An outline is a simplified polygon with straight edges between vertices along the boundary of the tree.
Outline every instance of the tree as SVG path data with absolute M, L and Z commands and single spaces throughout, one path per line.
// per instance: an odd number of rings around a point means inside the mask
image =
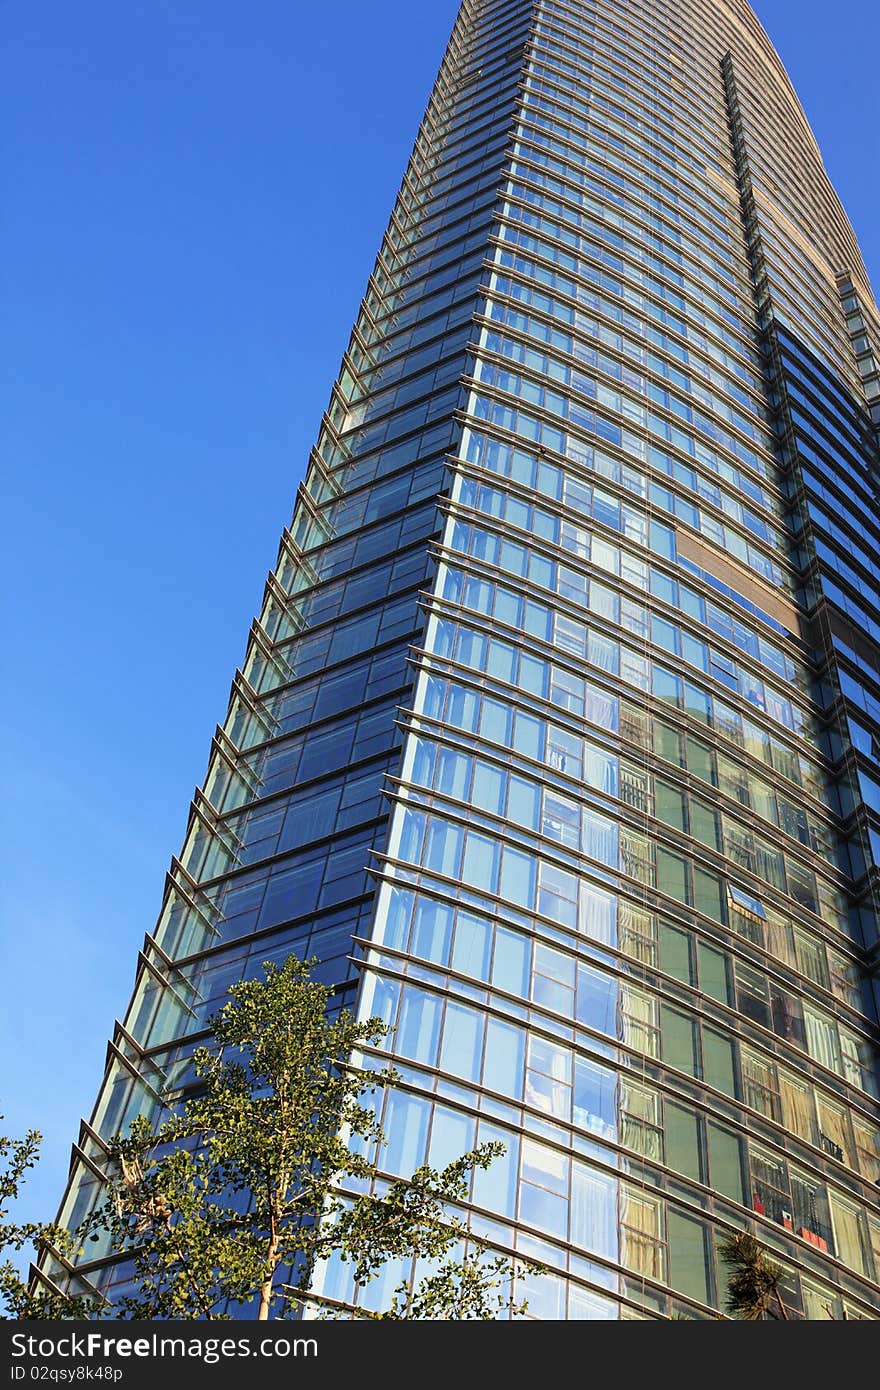
M 110 1146 L 107 1195 L 88 1223 L 91 1240 L 108 1233 L 113 1250 L 132 1260 L 135 1290 L 113 1312 L 121 1317 L 219 1318 L 256 1304 L 258 1319 L 290 1315 L 312 1296 L 308 1290 L 317 1263 L 332 1256 L 351 1263 L 356 1284 L 363 1287 L 393 1258 L 422 1257 L 430 1268 L 412 1299 L 398 1288 L 387 1317 L 489 1318 L 510 1309 L 513 1278 L 527 1268 L 492 1256 L 448 1208 L 466 1197 L 472 1172 L 487 1168 L 503 1146 L 481 1145 L 438 1172 L 427 1166 L 372 1193 L 369 1189 L 379 1170 L 374 1155 L 385 1139 L 369 1099 L 381 1086 L 397 1084 L 393 1071 L 369 1072 L 353 1066 L 354 1053 L 379 1043 L 389 1031 L 377 1017 L 359 1023 L 347 1010 L 329 1018 L 330 990 L 310 977 L 312 964 L 290 957 L 281 968 L 266 963 L 265 978 L 238 983 L 211 1025 L 214 1045 L 193 1054 L 194 1092 L 168 1096 L 169 1114 L 157 1127 L 142 1118 Z M 344 1197 L 339 1189 L 347 1185 L 356 1195 Z
M 745 1320 L 760 1320 L 768 1316 L 788 1321 L 788 1313 L 781 1293 L 782 1267 L 770 1259 L 757 1239 L 750 1232 L 737 1232 L 725 1239 L 719 1246 L 719 1253 L 724 1264 L 728 1267 L 726 1311 L 735 1317 Z
M 7 1251 L 19 1253 L 30 1244 L 36 1250 L 48 1242 L 63 1255 L 72 1257 L 79 1253 L 78 1243 L 64 1229 L 53 1224 L 37 1223 L 15 1223 L 9 1221 L 9 1204 L 18 1199 L 27 1172 L 36 1165 L 42 1141 L 41 1132 L 31 1129 L 21 1140 L 0 1135 L 0 1253 Z M 78 1318 L 93 1316 L 98 1306 L 92 1298 L 53 1292 L 44 1287 L 32 1289 L 21 1277 L 14 1261 L 6 1258 L 0 1266 L 0 1304 L 6 1319 L 39 1319 Z

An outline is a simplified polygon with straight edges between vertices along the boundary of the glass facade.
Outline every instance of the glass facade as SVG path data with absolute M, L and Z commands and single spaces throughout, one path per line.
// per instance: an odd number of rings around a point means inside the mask
M 791 1317 L 880 1315 L 880 1064 L 877 993 L 880 838 L 880 322 L 858 249 L 778 56 L 742 0 L 464 0 L 266 593 L 154 931 L 145 938 L 132 1003 L 112 1039 L 96 1111 L 79 1136 L 61 1218 L 75 1223 L 96 1197 L 105 1140 L 188 1078 L 188 1058 L 229 985 L 289 951 L 316 956 L 340 1003 L 383 1016 L 394 1031 L 367 1066 L 392 1058 L 405 1084 L 383 1098 L 388 1177 L 498 1139 L 506 1155 L 474 1180 L 468 1219 L 500 1249 L 539 1259 L 549 1272 L 521 1288 L 534 1318 L 713 1317 L 725 1302 L 718 1238 L 748 1227 L 781 1261 Z M 115 1295 L 127 1274 L 99 1251 L 72 1279 Z M 315 1277 L 321 1292 L 352 1302 L 347 1267 L 330 1264 Z M 414 1269 L 392 1267 L 361 1296 L 374 1308 Z M 43 1276 L 64 1282 L 72 1271 L 49 1259 Z

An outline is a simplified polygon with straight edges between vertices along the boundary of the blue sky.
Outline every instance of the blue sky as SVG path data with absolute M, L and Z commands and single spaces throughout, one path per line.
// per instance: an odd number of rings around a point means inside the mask
M 180 849 L 191 792 L 203 777 L 213 727 L 224 716 L 228 692 L 375 254 L 457 5 L 453 0 L 324 0 L 316 7 L 284 0 L 88 0 L 0 0 L 0 185 L 3 189 L 0 453 L 5 463 L 4 611 L 6 794 L 4 798 L 0 1034 L 0 1105 L 11 1133 L 36 1125 L 46 1134 L 44 1159 L 19 1210 L 29 1218 L 54 1215 L 79 1117 L 91 1110 L 114 1017 L 125 1010 L 142 935 L 154 926 L 169 858 Z M 756 8 L 792 74 L 876 283 L 880 286 L 880 157 L 875 67 L 880 28 L 875 0 L 837 0 L 830 40 L 826 5 L 802 0 L 758 0 Z

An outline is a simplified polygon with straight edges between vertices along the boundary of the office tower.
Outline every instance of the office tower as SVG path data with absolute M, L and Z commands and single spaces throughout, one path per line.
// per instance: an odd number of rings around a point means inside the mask
M 782 65 L 748 5 L 730 0 L 464 0 L 264 598 L 155 928 L 144 939 L 133 1000 L 111 1043 L 98 1104 L 78 1143 L 63 1218 L 75 1223 L 97 1191 L 103 1141 L 185 1076 L 189 1051 L 229 985 L 268 958 L 317 954 L 341 1001 L 385 1016 L 403 1086 L 384 1098 L 389 1176 L 499 1138 L 507 1151 L 473 1186 L 473 1222 L 501 1248 L 540 1258 L 549 1272 L 527 1286 L 531 1315 L 544 1318 L 706 1317 L 725 1305 L 717 1237 L 750 1228 L 783 1265 L 790 1317 L 874 1317 L 880 1312 L 880 1126 L 876 974 L 880 793 L 880 525 L 877 518 L 880 324 L 858 247 Z M 322 1292 L 349 1299 L 345 1268 L 332 1265 L 316 1277 Z M 113 1295 L 117 1270 L 99 1258 L 79 1276 Z M 392 1268 L 364 1296 L 375 1307 L 409 1270 Z

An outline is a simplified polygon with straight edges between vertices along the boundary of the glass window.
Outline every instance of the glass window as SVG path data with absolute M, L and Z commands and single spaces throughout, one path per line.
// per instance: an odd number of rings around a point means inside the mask
M 695 797 L 690 797 L 690 831 L 691 835 L 713 850 L 718 850 L 720 846 L 720 830 L 718 813 L 712 807 Z
M 731 1004 L 728 963 L 725 954 L 701 940 L 698 944 L 699 972 L 700 989 L 707 995 L 726 1005 Z
M 693 737 L 687 736 L 687 754 L 688 768 L 691 774 L 711 785 L 716 785 L 717 781 L 714 753 L 709 747 Z
M 580 848 L 580 808 L 575 801 L 548 788 L 544 790 L 543 802 L 544 808 L 541 828 L 544 835 L 573 849 Z
M 703 914 L 718 922 L 724 922 L 723 897 L 724 892 L 722 883 L 718 876 L 708 871 L 695 866 L 694 871 L 694 906 Z
M 836 1024 L 832 1019 L 809 1006 L 804 1004 L 804 1022 L 806 1030 L 807 1051 L 813 1059 L 829 1069 L 840 1073 L 842 1068 L 841 1052 Z
M 658 1024 L 658 1007 L 657 1000 L 646 992 L 632 985 L 624 984 L 621 988 L 622 1022 L 623 1026 L 623 1041 L 635 1050 L 656 1057 L 660 1051 L 660 1032 Z
M 663 1239 L 663 1211 L 661 1201 L 622 1184 L 620 1233 L 621 1237 L 621 1261 L 634 1272 L 661 1282 L 665 1277 L 666 1260 L 665 1243 Z
M 480 736 L 487 741 L 509 746 L 510 740 L 511 711 L 508 705 L 500 701 L 484 697 L 482 704 L 482 713 L 480 727 Z
M 735 1048 L 731 1038 L 704 1024 L 703 1029 L 703 1073 L 706 1083 L 730 1096 L 736 1095 L 735 1064 Z
M 659 847 L 656 853 L 657 875 L 657 886 L 661 891 L 682 902 L 689 902 L 689 888 L 687 866 L 683 858 Z
M 580 778 L 583 770 L 583 740 L 553 725 L 549 725 L 547 732 L 547 751 L 546 760 L 551 767 L 573 778 Z
M 529 1040 L 528 1063 L 526 1075 L 526 1102 L 536 1108 L 565 1120 L 570 1119 L 572 1098 L 572 1060 L 570 1051 L 533 1035 Z
M 710 1181 L 714 1190 L 740 1203 L 748 1204 L 749 1200 L 744 1181 L 743 1141 L 736 1135 L 710 1118 L 708 1122 L 708 1131 L 710 1166 Z
M 832 1191 L 830 1195 L 831 1213 L 837 1255 L 848 1267 L 870 1278 L 874 1277 L 865 1215 L 852 1203 Z
M 457 879 L 459 874 L 464 833 L 461 828 L 431 817 L 429 821 L 423 862 L 425 867 L 436 873 Z
M 449 907 L 424 898 L 417 898 L 413 922 L 411 951 L 415 955 L 439 964 L 447 964 L 452 931 L 453 913 Z
M 880 1132 L 877 1128 L 861 1118 L 853 1116 L 853 1129 L 858 1166 L 862 1174 L 872 1183 L 880 1182 Z M 880 1273 L 880 1264 L 877 1271 Z
M 530 856 L 505 846 L 502 852 L 502 864 L 500 884 L 500 895 L 520 907 L 531 908 L 535 900 L 536 878 L 536 865 L 534 859 Z
M 576 1124 L 604 1138 L 617 1140 L 617 1129 L 616 1074 L 609 1069 L 582 1057 L 576 1057 L 574 1064 L 574 1103 L 573 1116 Z
M 598 669 L 610 674 L 617 674 L 619 667 L 619 645 L 611 639 L 603 636 L 591 628 L 588 635 L 588 645 L 587 662 Z
M 525 756 L 538 760 L 540 759 L 544 727 L 543 721 L 529 717 L 521 712 L 516 712 L 514 723 L 514 747 Z M 545 696 L 547 684 L 547 664 L 534 662 L 535 667 L 540 663 L 542 674 L 538 693 Z
M 434 1107 L 428 1161 L 432 1167 L 442 1172 L 447 1166 L 472 1149 L 474 1142 L 475 1120 L 470 1116 L 437 1103 Z M 408 1175 L 414 1168 L 407 1168 L 402 1171 Z M 393 1126 L 389 1128 L 392 1136 L 394 1132 Z
M 437 757 L 436 791 L 462 801 L 467 798 L 470 783 L 471 761 L 469 757 L 446 748 L 440 748 Z
M 462 882 L 488 893 L 493 893 L 497 883 L 501 849 L 499 843 L 491 837 L 469 830 L 466 839 L 466 846 L 461 871 Z
M 684 834 L 687 830 L 686 799 L 682 792 L 658 777 L 655 782 L 656 812 L 657 818 Z
M 391 1090 L 388 1094 L 383 1124 L 387 1145 L 379 1150 L 378 1161 L 380 1167 L 400 1176 L 409 1177 L 425 1160 L 425 1152 L 431 1108 L 430 1102 L 397 1090 Z
M 495 945 L 492 972 L 492 984 L 522 999 L 527 996 L 531 953 L 531 946 L 527 938 L 506 928 L 498 927 L 495 934 Z
M 880 1276 L 880 1220 L 870 1216 L 867 1223 L 870 1250 L 873 1263 L 873 1277 L 876 1282 Z
M 520 1187 L 520 1218 L 524 1223 L 536 1226 L 563 1239 L 567 1238 L 569 1159 L 556 1151 L 526 1138 L 522 1144 L 522 1179 Z
M 394 1050 L 404 1056 L 416 1058 L 427 1066 L 435 1065 L 440 1027 L 440 1001 L 438 997 L 412 986 L 406 986 L 403 990 L 398 1028 L 393 1036 Z
M 617 899 L 613 894 L 593 887 L 586 882 L 582 882 L 580 896 L 580 915 L 579 920 L 580 930 L 586 935 L 597 941 L 614 946 L 617 939 Z
M 476 1204 L 505 1216 L 513 1217 L 515 1213 L 517 1181 L 519 1161 L 519 1140 L 516 1135 L 481 1119 L 478 1134 L 478 1143 L 498 1142 L 504 1146 L 504 1151 L 496 1157 L 487 1170 L 475 1170 L 473 1181 L 473 1199 Z
M 763 1027 L 769 1029 L 771 1025 L 768 979 L 766 973 L 752 968 L 741 961 L 736 961 L 736 988 L 737 1006 L 740 1012 Z
M 705 1304 L 712 1304 L 712 1255 L 708 1229 L 702 1222 L 678 1212 L 670 1205 L 667 1216 L 669 1265 L 669 1282 L 674 1289 Z
M 440 1057 L 440 1067 L 463 1079 L 475 1082 L 479 1080 L 482 1061 L 484 1022 L 483 1015 L 466 1006 L 449 1002 L 447 1006 Z
M 765 1215 L 790 1230 L 794 1230 L 792 1203 L 789 1187 L 787 1170 L 783 1160 L 753 1145 L 750 1152 L 750 1162 L 752 1189 L 752 1207 L 758 1214 Z
M 523 1075 L 525 1048 L 525 1039 L 523 1029 L 490 1016 L 487 1022 L 485 1061 L 483 1075 L 483 1085 L 490 1089 L 517 1100 L 521 1097 L 523 1089 Z
M 452 961 L 452 968 L 463 974 L 475 977 L 481 980 L 489 980 L 489 965 L 492 943 L 492 928 L 489 922 L 473 914 L 461 911 L 457 915 Z
M 667 1165 L 680 1175 L 702 1182 L 707 1181 L 705 1145 L 702 1120 L 695 1113 L 667 1100 L 664 1106 L 664 1125 L 666 1144 Z
M 682 703 L 682 681 L 679 677 L 659 666 L 655 665 L 653 670 L 652 689 L 655 698 L 674 707 L 680 707 Z
M 656 943 L 656 922 L 652 914 L 643 909 L 637 908 L 622 900 L 619 904 L 619 928 L 620 950 L 647 965 L 655 965 L 657 952 Z
M 706 693 L 685 681 L 684 690 L 685 710 L 689 717 L 693 718 L 706 725 L 710 725 L 712 721 L 711 716 L 711 702 L 709 697 Z M 689 740 L 689 750 L 693 741 Z
M 618 758 L 588 744 L 585 747 L 585 760 L 583 774 L 585 783 L 606 795 L 616 797 L 618 793 Z
M 612 1261 L 618 1260 L 617 1189 L 616 1179 L 592 1169 L 575 1160 L 573 1168 L 571 1207 L 571 1242 L 586 1251 Z
M 741 1053 L 744 1099 L 747 1105 L 769 1118 L 778 1120 L 780 1116 L 779 1107 L 779 1099 L 775 1071 L 771 1063 L 743 1046 Z
M 584 965 L 579 965 L 577 975 L 577 995 L 576 1016 L 578 1021 L 611 1037 L 617 1037 L 617 1021 L 618 987 L 614 978 Z
M 732 885 L 728 885 L 728 896 L 734 909 L 738 910 L 740 914 L 764 921 L 766 915 L 763 905 L 759 899 Z
M 655 752 L 662 758 L 679 767 L 684 767 L 683 739 L 679 731 L 661 720 L 655 720 L 653 732 Z
M 814 1284 L 803 1277 L 801 1281 L 802 1287 L 805 1319 L 820 1321 L 841 1320 L 841 1302 L 839 1296 L 822 1286 Z
M 575 927 L 577 915 L 577 880 L 575 876 L 542 861 L 539 870 L 538 910 L 543 915 L 570 927 Z
M 651 843 L 647 836 L 622 825 L 620 836 L 620 867 L 629 875 L 640 883 L 653 886 L 655 875 Z
M 788 1131 L 811 1143 L 815 1143 L 812 1100 L 809 1087 L 791 1073 L 780 1067 L 778 1069 L 779 1093 L 781 1105 L 782 1122 Z
M 616 822 L 584 807 L 582 815 L 582 842 L 584 853 L 609 867 L 617 868 L 618 863 L 618 842 L 619 828 Z
M 660 1122 L 660 1102 L 657 1093 L 629 1080 L 623 1080 L 620 1086 L 620 1106 L 621 1142 L 627 1147 L 649 1158 L 662 1162 L 664 1155 L 663 1132 Z
M 478 760 L 475 766 L 471 802 L 477 808 L 495 815 L 503 814 L 506 777 L 500 769 Z M 465 799 L 466 793 L 459 793 L 459 799 Z
M 525 826 L 533 830 L 537 829 L 539 818 L 540 792 L 538 786 L 523 778 L 511 774 L 509 789 L 507 814 L 509 820 L 516 824 Z
M 626 804 L 643 813 L 648 814 L 652 813 L 653 805 L 650 789 L 650 779 L 647 772 L 624 759 L 621 764 L 621 798 Z
M 694 1020 L 690 1016 L 664 1003 L 661 1007 L 663 1061 L 693 1076 L 699 1075 L 697 1032 Z
M 377 914 L 378 920 L 382 922 L 381 933 L 377 938 L 393 949 L 406 950 L 409 936 L 410 917 L 412 912 L 413 894 L 395 887 L 390 888 L 386 885 L 382 890 L 381 905 Z
M 687 984 L 695 984 L 695 974 L 692 957 L 692 939 L 690 933 L 663 923 L 660 929 L 660 960 L 662 970 Z
M 794 1228 L 796 1232 L 820 1249 L 835 1253 L 834 1236 L 831 1228 L 827 1193 L 824 1185 L 808 1174 L 792 1168 L 790 1173 Z
M 795 927 L 794 936 L 798 968 L 809 979 L 824 989 L 828 989 L 828 971 L 824 948 L 816 938 Z

